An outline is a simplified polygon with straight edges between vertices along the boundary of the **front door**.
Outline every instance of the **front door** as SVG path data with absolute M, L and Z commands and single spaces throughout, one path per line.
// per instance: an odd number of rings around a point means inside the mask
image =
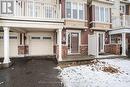
M 77 33 L 71 33 L 71 53 L 78 53 L 79 43 L 79 34 Z
M 68 53 L 71 54 L 79 53 L 79 33 L 71 32 L 68 34 Z
M 99 33 L 99 53 L 104 53 L 104 33 Z

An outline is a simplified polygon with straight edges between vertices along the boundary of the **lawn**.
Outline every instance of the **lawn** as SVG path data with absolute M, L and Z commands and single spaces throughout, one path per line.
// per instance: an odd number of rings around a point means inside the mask
M 72 66 L 61 69 L 61 72 L 59 76 L 63 83 L 64 83 L 65 87 L 129 87 L 130 85 L 130 60 L 125 59 L 121 59 L 117 58 L 119 59 L 107 59 L 97 60 L 91 61 L 93 62 L 85 65 Z

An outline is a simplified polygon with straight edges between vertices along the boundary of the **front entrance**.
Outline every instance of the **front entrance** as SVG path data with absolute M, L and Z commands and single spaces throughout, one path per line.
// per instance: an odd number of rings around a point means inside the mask
M 75 54 L 79 53 L 79 38 L 80 34 L 79 36 L 80 33 L 76 32 L 69 32 L 68 35 L 68 53 L 71 54 Z
M 79 41 L 79 34 L 77 33 L 71 33 L 71 53 L 78 53 Z
M 104 53 L 104 33 L 99 33 L 99 53 Z

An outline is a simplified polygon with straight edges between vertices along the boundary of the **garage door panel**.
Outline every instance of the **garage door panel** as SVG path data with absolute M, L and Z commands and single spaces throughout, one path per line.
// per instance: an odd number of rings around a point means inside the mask
M 30 48 L 30 55 L 38 56 L 39 55 L 53 55 L 53 41 L 52 36 L 46 36 L 40 35 L 42 36 L 33 35 L 31 36 L 30 37 L 30 43 L 29 48 L 30 46 L 29 50 Z
M 13 34 L 10 35 L 9 45 L 10 51 L 9 49 L 10 54 L 9 52 L 10 57 L 17 57 L 18 55 L 18 46 L 19 38 L 17 33 Z M 4 44 L 3 35 L 1 33 L 0 38 L 0 57 L 4 57 Z M 2 37 L 2 38 L 1 39 L 1 37 Z

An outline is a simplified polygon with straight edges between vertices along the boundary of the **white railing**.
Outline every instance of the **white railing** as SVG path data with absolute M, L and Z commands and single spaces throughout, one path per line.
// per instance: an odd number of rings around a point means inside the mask
M 117 17 L 113 17 L 112 20 L 112 27 L 115 28 L 130 28 L 130 15 L 122 15 L 124 16 Z
M 0 13 L 0 16 L 8 16 L 19 17 L 34 18 L 49 19 L 59 19 L 61 18 L 60 14 L 61 16 L 61 8 L 60 4 L 48 3 L 42 2 L 44 1 L 36 0 L 13 0 L 14 6 L 13 5 L 14 12 L 11 14 L 4 14 Z M 3 1 L 5 0 L 1 0 Z

